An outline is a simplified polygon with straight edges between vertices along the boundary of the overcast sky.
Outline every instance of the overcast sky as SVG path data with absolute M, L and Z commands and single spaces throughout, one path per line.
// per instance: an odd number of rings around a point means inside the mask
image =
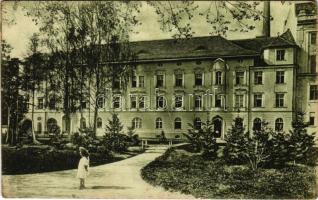
M 33 33 L 39 30 L 29 17 L 24 16 L 24 12 L 19 8 L 16 12 L 9 14 L 13 14 L 16 21 L 16 24 L 9 26 L 5 24 L 2 25 L 2 39 L 5 39 L 13 48 L 11 55 L 13 57 L 17 57 L 21 58 L 26 56 L 26 48 L 28 43 L 28 39 Z M 140 33 L 131 35 L 131 40 L 135 41 L 144 40 L 162 39 L 171 38 L 172 34 L 160 30 L 160 26 L 157 21 L 158 17 L 155 13 L 153 8 L 143 2 L 139 19 L 143 24 L 135 29 Z M 295 36 L 296 21 L 294 15 L 294 5 L 287 2 L 283 4 L 279 1 L 277 2 L 271 2 L 271 15 L 275 18 L 271 23 L 271 35 L 275 36 L 279 33 L 281 33 L 288 28 L 291 28 Z M 197 33 L 193 36 L 207 36 L 211 30 L 208 24 L 196 15 L 193 20 L 192 28 Z M 261 35 L 262 29 L 262 23 L 260 22 L 255 24 L 256 29 L 247 33 L 228 33 L 227 39 L 231 39 L 249 38 Z M 210 2 L 204 1 L 206 2 L 196 2 L 202 7 L 203 7 Z M 5 6 L 9 6 L 13 2 L 2 2 Z M 284 21 L 289 18 L 287 26 L 284 26 Z

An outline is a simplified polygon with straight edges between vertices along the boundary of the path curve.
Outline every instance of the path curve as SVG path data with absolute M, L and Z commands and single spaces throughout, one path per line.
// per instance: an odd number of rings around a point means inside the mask
M 167 148 L 166 146 L 153 146 L 144 153 L 131 158 L 116 162 L 90 168 L 90 175 L 86 182 L 87 189 L 83 190 L 78 190 L 79 181 L 75 178 L 76 174 L 76 170 L 67 170 L 55 172 L 42 173 L 22 175 L 2 175 L 2 195 L 5 197 L 28 197 L 43 198 L 47 197 L 64 198 L 120 198 L 159 199 L 191 199 L 195 197 L 189 195 L 185 195 L 178 192 L 173 192 L 167 191 L 160 187 L 155 187 L 145 182 L 140 175 L 140 170 L 146 165 L 165 152 Z

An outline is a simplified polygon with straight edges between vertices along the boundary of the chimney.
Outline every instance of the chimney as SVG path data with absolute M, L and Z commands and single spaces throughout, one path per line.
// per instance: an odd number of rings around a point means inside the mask
M 271 22 L 270 17 L 271 19 L 270 12 L 270 1 L 264 1 L 263 10 L 263 18 L 264 16 L 263 23 L 263 28 L 262 35 L 265 37 L 270 37 L 270 20 Z

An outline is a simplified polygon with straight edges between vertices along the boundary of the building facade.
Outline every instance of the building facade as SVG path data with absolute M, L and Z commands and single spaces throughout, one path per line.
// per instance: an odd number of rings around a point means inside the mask
M 137 56 L 136 69 L 128 84 L 127 89 L 122 89 L 118 83 L 117 89 L 109 89 L 107 95 L 100 99 L 97 123 L 97 136 L 103 136 L 106 122 L 115 111 L 125 127 L 134 127 L 137 134 L 142 138 L 155 138 L 164 133 L 167 138 L 183 138 L 183 133 L 186 133 L 190 123 L 198 127 L 201 123 L 207 120 L 212 121 L 219 140 L 223 140 L 234 119 L 238 117 L 243 118 L 243 123 L 247 130 L 259 128 L 262 120 L 269 122 L 269 126 L 278 131 L 289 131 L 296 111 L 304 111 L 311 124 L 310 131 L 314 130 L 317 123 L 317 105 L 318 93 L 316 63 L 316 15 L 314 5 L 310 3 L 295 4 L 298 23 L 296 41 L 289 30 L 276 37 L 260 37 L 242 40 L 228 40 L 220 36 L 190 38 L 192 39 L 143 41 L 130 43 Z M 73 113 L 70 120 L 70 130 L 66 130 L 66 122 L 63 112 L 54 109 L 44 108 L 44 99 L 41 93 L 37 93 L 34 117 L 34 129 L 39 136 L 47 136 L 49 125 L 58 124 L 63 132 L 74 133 L 80 128 L 88 127 L 93 119 L 93 113 L 87 102 L 81 102 L 86 105 L 82 113 Z M 31 115 L 27 115 L 28 121 Z

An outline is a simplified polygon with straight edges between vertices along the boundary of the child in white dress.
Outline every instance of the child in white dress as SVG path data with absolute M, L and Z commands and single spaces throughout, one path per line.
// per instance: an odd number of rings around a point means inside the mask
M 81 179 L 80 180 L 80 188 L 78 189 L 84 189 L 85 187 L 85 180 L 88 175 L 89 161 L 89 154 L 87 150 L 85 148 L 81 147 L 80 146 L 79 150 L 81 157 L 81 158 L 78 165 L 77 178 Z

